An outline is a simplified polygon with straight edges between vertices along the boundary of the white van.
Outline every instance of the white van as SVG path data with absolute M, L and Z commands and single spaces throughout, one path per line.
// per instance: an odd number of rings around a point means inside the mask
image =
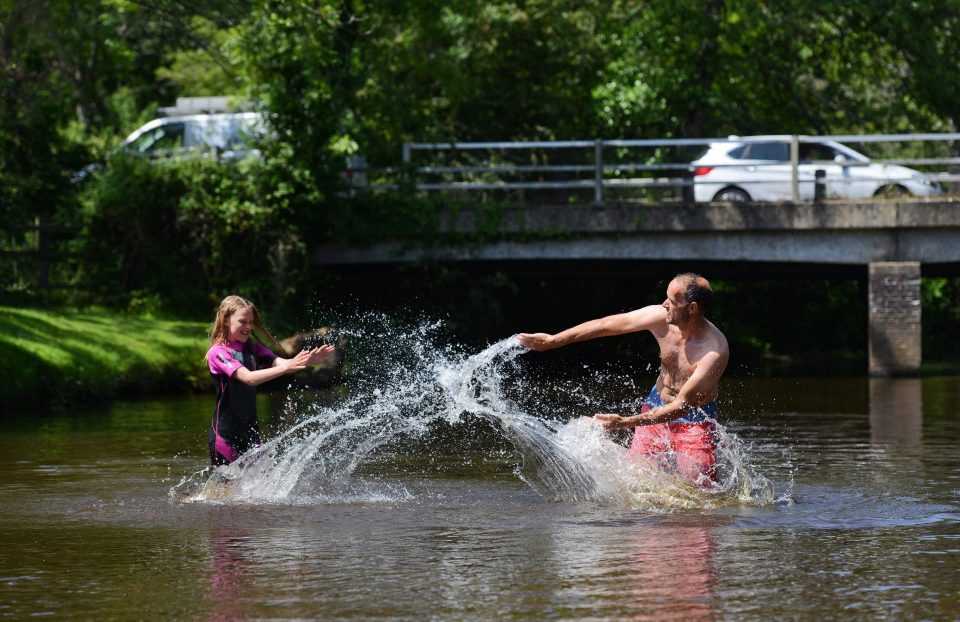
M 143 125 L 129 135 L 118 148 L 127 153 L 148 158 L 154 161 L 171 161 L 195 154 L 224 162 L 232 162 L 248 157 L 261 157 L 256 144 L 269 136 L 262 114 L 258 112 L 223 112 L 159 117 Z M 343 178 L 347 186 L 354 188 L 366 187 L 368 182 L 366 161 L 362 156 L 354 155 L 347 158 Z M 74 183 L 84 182 L 93 172 L 103 169 L 102 163 L 91 163 L 73 174 Z M 196 99 L 224 100 L 228 98 L 179 98 L 177 108 L 170 108 L 165 111 L 177 111 L 182 109 L 184 100 Z
M 237 160 L 250 155 L 260 155 L 253 145 L 256 140 L 262 138 L 265 130 L 262 115 L 256 112 L 201 114 L 159 118 L 146 123 L 128 136 L 121 145 L 121 149 L 129 153 L 156 159 L 175 159 L 193 153 L 210 154 L 223 161 Z

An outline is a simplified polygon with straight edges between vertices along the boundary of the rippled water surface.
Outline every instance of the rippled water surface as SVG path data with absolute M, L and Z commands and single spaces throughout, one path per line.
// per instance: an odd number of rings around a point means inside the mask
M 213 397 L 124 402 L 96 411 L 47 415 L 7 414 L 0 425 L 0 616 L 102 619 L 547 619 L 757 620 L 786 619 L 957 619 L 960 611 L 960 421 L 958 378 L 726 380 L 721 418 L 732 452 L 725 460 L 723 489 L 701 491 L 649 466 L 623 461 L 624 448 L 576 416 L 610 401 L 629 405 L 654 377 L 541 380 L 523 366 L 526 355 L 505 341 L 476 356 L 434 348 L 417 351 L 415 334 L 400 354 L 374 352 L 370 361 L 394 359 L 386 372 L 362 366 L 349 389 L 271 394 L 261 398 L 261 417 L 274 440 L 243 463 L 210 476 L 205 438 Z

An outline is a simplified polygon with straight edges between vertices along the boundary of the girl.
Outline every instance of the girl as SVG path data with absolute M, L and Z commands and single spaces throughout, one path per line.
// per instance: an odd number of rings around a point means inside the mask
M 301 351 L 289 359 L 279 357 L 266 347 L 249 339 L 255 330 L 259 340 L 267 340 L 280 351 L 284 350 L 263 324 L 259 312 L 251 302 L 238 296 L 228 296 L 222 301 L 210 331 L 211 346 L 205 356 L 214 382 L 217 398 L 209 438 L 210 456 L 213 465 L 229 464 L 250 448 L 260 444 L 261 438 L 256 412 L 256 386 L 284 375 L 304 369 L 309 364 L 317 364 L 329 358 L 334 352 L 334 346 L 327 345 Z

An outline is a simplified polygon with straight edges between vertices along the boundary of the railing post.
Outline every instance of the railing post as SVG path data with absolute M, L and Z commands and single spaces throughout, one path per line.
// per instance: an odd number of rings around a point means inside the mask
M 799 202 L 799 184 L 798 175 L 799 153 L 799 144 L 797 135 L 792 135 L 790 145 L 791 186 L 792 200 L 795 203 Z
M 413 189 L 417 190 L 416 175 L 413 173 L 411 164 L 412 160 L 412 152 L 411 143 L 405 142 L 402 147 L 402 164 L 399 178 L 401 185 L 408 183 L 412 184 Z
M 47 227 L 46 218 L 38 215 L 35 219 L 36 237 L 35 245 L 36 267 L 38 289 L 46 293 L 49 287 L 49 263 L 48 250 Z
M 598 205 L 603 205 L 603 179 L 604 175 L 603 170 L 603 141 L 596 138 L 594 148 L 594 164 L 595 168 L 594 185 L 594 203 Z
M 815 172 L 814 201 L 816 202 L 820 202 L 826 197 L 826 171 L 823 169 L 817 169 Z

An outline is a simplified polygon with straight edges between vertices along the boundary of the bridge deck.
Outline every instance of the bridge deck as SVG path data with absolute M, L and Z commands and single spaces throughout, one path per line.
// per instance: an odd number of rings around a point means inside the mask
M 329 245 L 314 247 L 314 260 L 320 264 L 354 264 L 411 261 L 430 258 L 454 260 L 604 259 L 697 260 L 858 264 L 886 261 L 911 261 L 929 264 L 960 262 L 960 201 L 939 199 L 862 202 L 828 202 L 817 204 L 679 204 L 535 205 L 506 210 L 498 226 L 504 241 L 445 245 L 434 239 L 428 244 L 386 242 L 361 248 L 347 248 Z M 478 232 L 479 211 L 462 208 L 455 219 L 444 222 L 436 235 L 454 232 L 469 234 Z

